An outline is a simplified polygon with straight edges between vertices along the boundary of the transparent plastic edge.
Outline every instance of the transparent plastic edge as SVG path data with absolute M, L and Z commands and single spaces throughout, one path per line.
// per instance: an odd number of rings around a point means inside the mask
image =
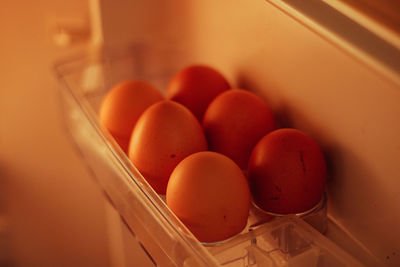
M 60 61 L 53 65 L 53 69 L 57 78 L 61 83 L 61 90 L 67 90 L 68 94 L 73 98 L 75 103 L 84 114 L 86 119 L 87 119 L 98 135 L 106 145 L 108 150 L 113 154 L 115 160 L 119 162 L 120 166 L 124 169 L 125 179 L 130 178 L 126 181 L 131 187 L 134 186 L 140 191 L 144 201 L 148 204 L 147 207 L 157 220 L 160 221 L 167 222 L 161 224 L 165 231 L 166 232 L 173 231 L 179 238 L 178 242 L 195 254 L 200 261 L 206 266 L 219 266 L 216 260 L 211 255 L 204 246 L 202 246 L 186 227 L 180 222 L 172 212 L 167 212 L 166 209 L 160 209 L 159 205 L 163 200 L 156 201 L 159 197 L 155 192 L 148 188 L 144 189 L 137 180 L 139 176 L 143 183 L 147 183 L 143 177 L 130 162 L 128 162 L 121 157 L 122 151 L 115 142 L 109 135 L 107 139 L 107 134 L 100 126 L 97 119 L 97 115 L 86 101 L 81 98 L 68 84 L 63 77 L 62 68 L 71 63 L 76 64 L 79 60 L 83 63 L 91 61 L 91 59 L 87 57 L 83 58 L 82 54 L 77 54 L 76 56 Z M 134 174 L 132 170 L 136 170 Z
M 316 0 L 310 0 L 306 1 L 298 0 L 264 0 L 277 8 L 293 19 L 358 61 L 363 64 L 383 78 L 397 85 L 400 85 L 400 50 L 395 46 L 383 39 L 345 15 L 324 1 Z M 340 26 L 346 25 L 345 28 Z

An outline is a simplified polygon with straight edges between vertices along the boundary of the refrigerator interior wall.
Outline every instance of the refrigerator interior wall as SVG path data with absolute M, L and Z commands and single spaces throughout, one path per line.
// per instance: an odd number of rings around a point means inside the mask
M 398 122 L 400 111 L 400 86 L 377 69 L 355 58 L 352 54 L 323 38 L 269 3 L 261 0 L 249 1 L 208 0 L 198 1 L 135 1 L 131 2 L 100 0 L 102 30 L 104 46 L 128 46 L 134 49 L 140 47 L 153 54 L 153 63 L 170 63 L 172 68 L 177 70 L 188 63 L 200 62 L 212 65 L 221 70 L 235 86 L 253 91 L 268 102 L 283 126 L 299 128 L 316 138 L 325 151 L 329 165 L 328 197 L 329 201 L 328 208 L 329 216 L 358 242 L 367 248 L 382 261 L 394 266 L 400 264 L 400 234 L 396 228 L 400 219 L 398 204 L 400 200 L 400 167 L 398 163 L 400 156 L 400 126 Z M 164 53 L 172 49 L 177 53 Z M 151 64 L 145 64 L 151 69 Z
M 55 60 L 85 48 L 85 42 L 76 42 L 72 47 L 64 48 L 56 46 L 53 39 L 61 22 L 74 25 L 84 23 L 88 7 L 86 1 L 59 1 L 45 0 L 36 2 L 1 0 L 0 17 L 0 89 L 0 191 L 0 266 L 89 266 L 106 267 L 110 265 L 108 226 L 104 212 L 106 203 L 101 191 L 88 173 L 86 165 L 76 153 L 64 126 L 60 120 L 62 115 L 58 99 L 58 82 L 51 71 Z

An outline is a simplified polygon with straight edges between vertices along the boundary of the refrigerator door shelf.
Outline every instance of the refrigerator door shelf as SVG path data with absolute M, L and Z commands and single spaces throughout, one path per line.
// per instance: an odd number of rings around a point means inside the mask
M 163 89 L 175 69 L 168 65 L 154 64 L 154 58 L 141 47 L 140 49 L 130 49 L 126 52 L 102 51 L 97 54 L 66 61 L 56 65 L 56 72 L 61 85 L 60 92 L 66 127 L 83 160 L 90 168 L 93 175 L 114 207 L 149 253 L 154 261 L 161 266 L 289 266 L 334 266 L 339 263 L 343 266 L 361 266 L 360 262 L 296 216 L 283 216 L 267 221 L 254 208 L 249 218 L 248 226 L 238 235 L 224 242 L 213 244 L 201 244 L 168 208 L 161 196 L 157 195 L 119 147 L 108 132 L 98 122 L 97 111 L 102 99 L 111 86 L 119 81 L 134 78 L 146 79 Z M 319 208 L 308 217 L 318 227 L 323 230 L 327 222 L 326 213 L 326 202 L 324 198 Z

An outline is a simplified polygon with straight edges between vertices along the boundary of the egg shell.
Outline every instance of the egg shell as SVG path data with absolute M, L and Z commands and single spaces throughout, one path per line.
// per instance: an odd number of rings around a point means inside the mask
M 210 66 L 202 65 L 191 65 L 179 71 L 171 80 L 167 89 L 167 98 L 179 102 L 188 108 L 195 116 L 201 122 L 205 111 L 210 102 L 219 94 L 229 89 L 230 85 L 224 76 L 218 71 Z
M 253 148 L 262 137 L 269 132 L 275 129 L 275 121 L 272 112 L 266 103 L 254 93 L 245 90 L 237 89 L 233 89 L 224 92 L 219 95 L 211 102 L 206 111 L 203 120 L 203 126 L 210 150 L 221 153 L 229 157 L 233 160 L 243 169 L 247 169 L 248 159 Z
M 250 204 L 250 192 L 246 178 L 240 168 L 229 158 L 219 153 L 208 151 L 195 153 L 189 156 L 180 162 L 172 173 L 167 187 L 166 200 L 168 206 L 182 221 L 201 242 L 214 242 L 224 240 L 238 234 L 246 226 Z
M 196 152 L 207 150 L 207 143 L 201 125 L 190 111 L 182 105 L 176 102 L 168 100 L 164 100 L 156 103 L 149 107 L 141 116 L 137 122 L 132 134 L 129 149 L 129 158 L 158 194 L 165 194 L 168 180 L 171 173 L 177 164 L 183 159 L 189 155 Z
M 308 135 L 299 130 L 295 129 L 284 128 L 273 131 L 264 136 L 253 149 L 249 162 L 247 174 L 254 202 L 257 206 L 266 211 L 279 214 L 293 214 L 303 212 L 312 208 L 319 203 L 323 195 L 327 174 L 326 169 L 326 165 L 323 153 L 316 141 Z
M 145 109 L 155 103 L 164 99 L 164 97 L 158 89 L 146 81 L 138 80 L 129 80 L 119 83 L 111 88 L 102 101 L 99 111 L 99 118 L 100 122 L 111 134 L 124 151 L 127 152 L 130 138 L 133 129 L 138 119 Z

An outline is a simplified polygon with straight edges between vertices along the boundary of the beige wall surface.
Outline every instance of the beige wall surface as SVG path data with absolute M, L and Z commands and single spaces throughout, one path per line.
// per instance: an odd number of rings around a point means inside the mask
M 54 60 L 70 52 L 65 48 L 56 46 L 53 40 L 57 19 L 84 18 L 87 14 L 87 3 L 83 1 L 6 1 L 1 1 L 0 16 L 0 163 L 1 182 L 0 194 L 3 201 L 2 208 L 3 230 L 8 232 L 1 241 L 2 248 L 8 249 L 0 264 L 7 261 L 12 266 L 109 266 L 108 239 L 104 208 L 104 198 L 70 141 L 61 119 L 61 113 L 58 96 L 58 83 L 51 69 Z M 77 44 L 77 49 L 84 44 Z

